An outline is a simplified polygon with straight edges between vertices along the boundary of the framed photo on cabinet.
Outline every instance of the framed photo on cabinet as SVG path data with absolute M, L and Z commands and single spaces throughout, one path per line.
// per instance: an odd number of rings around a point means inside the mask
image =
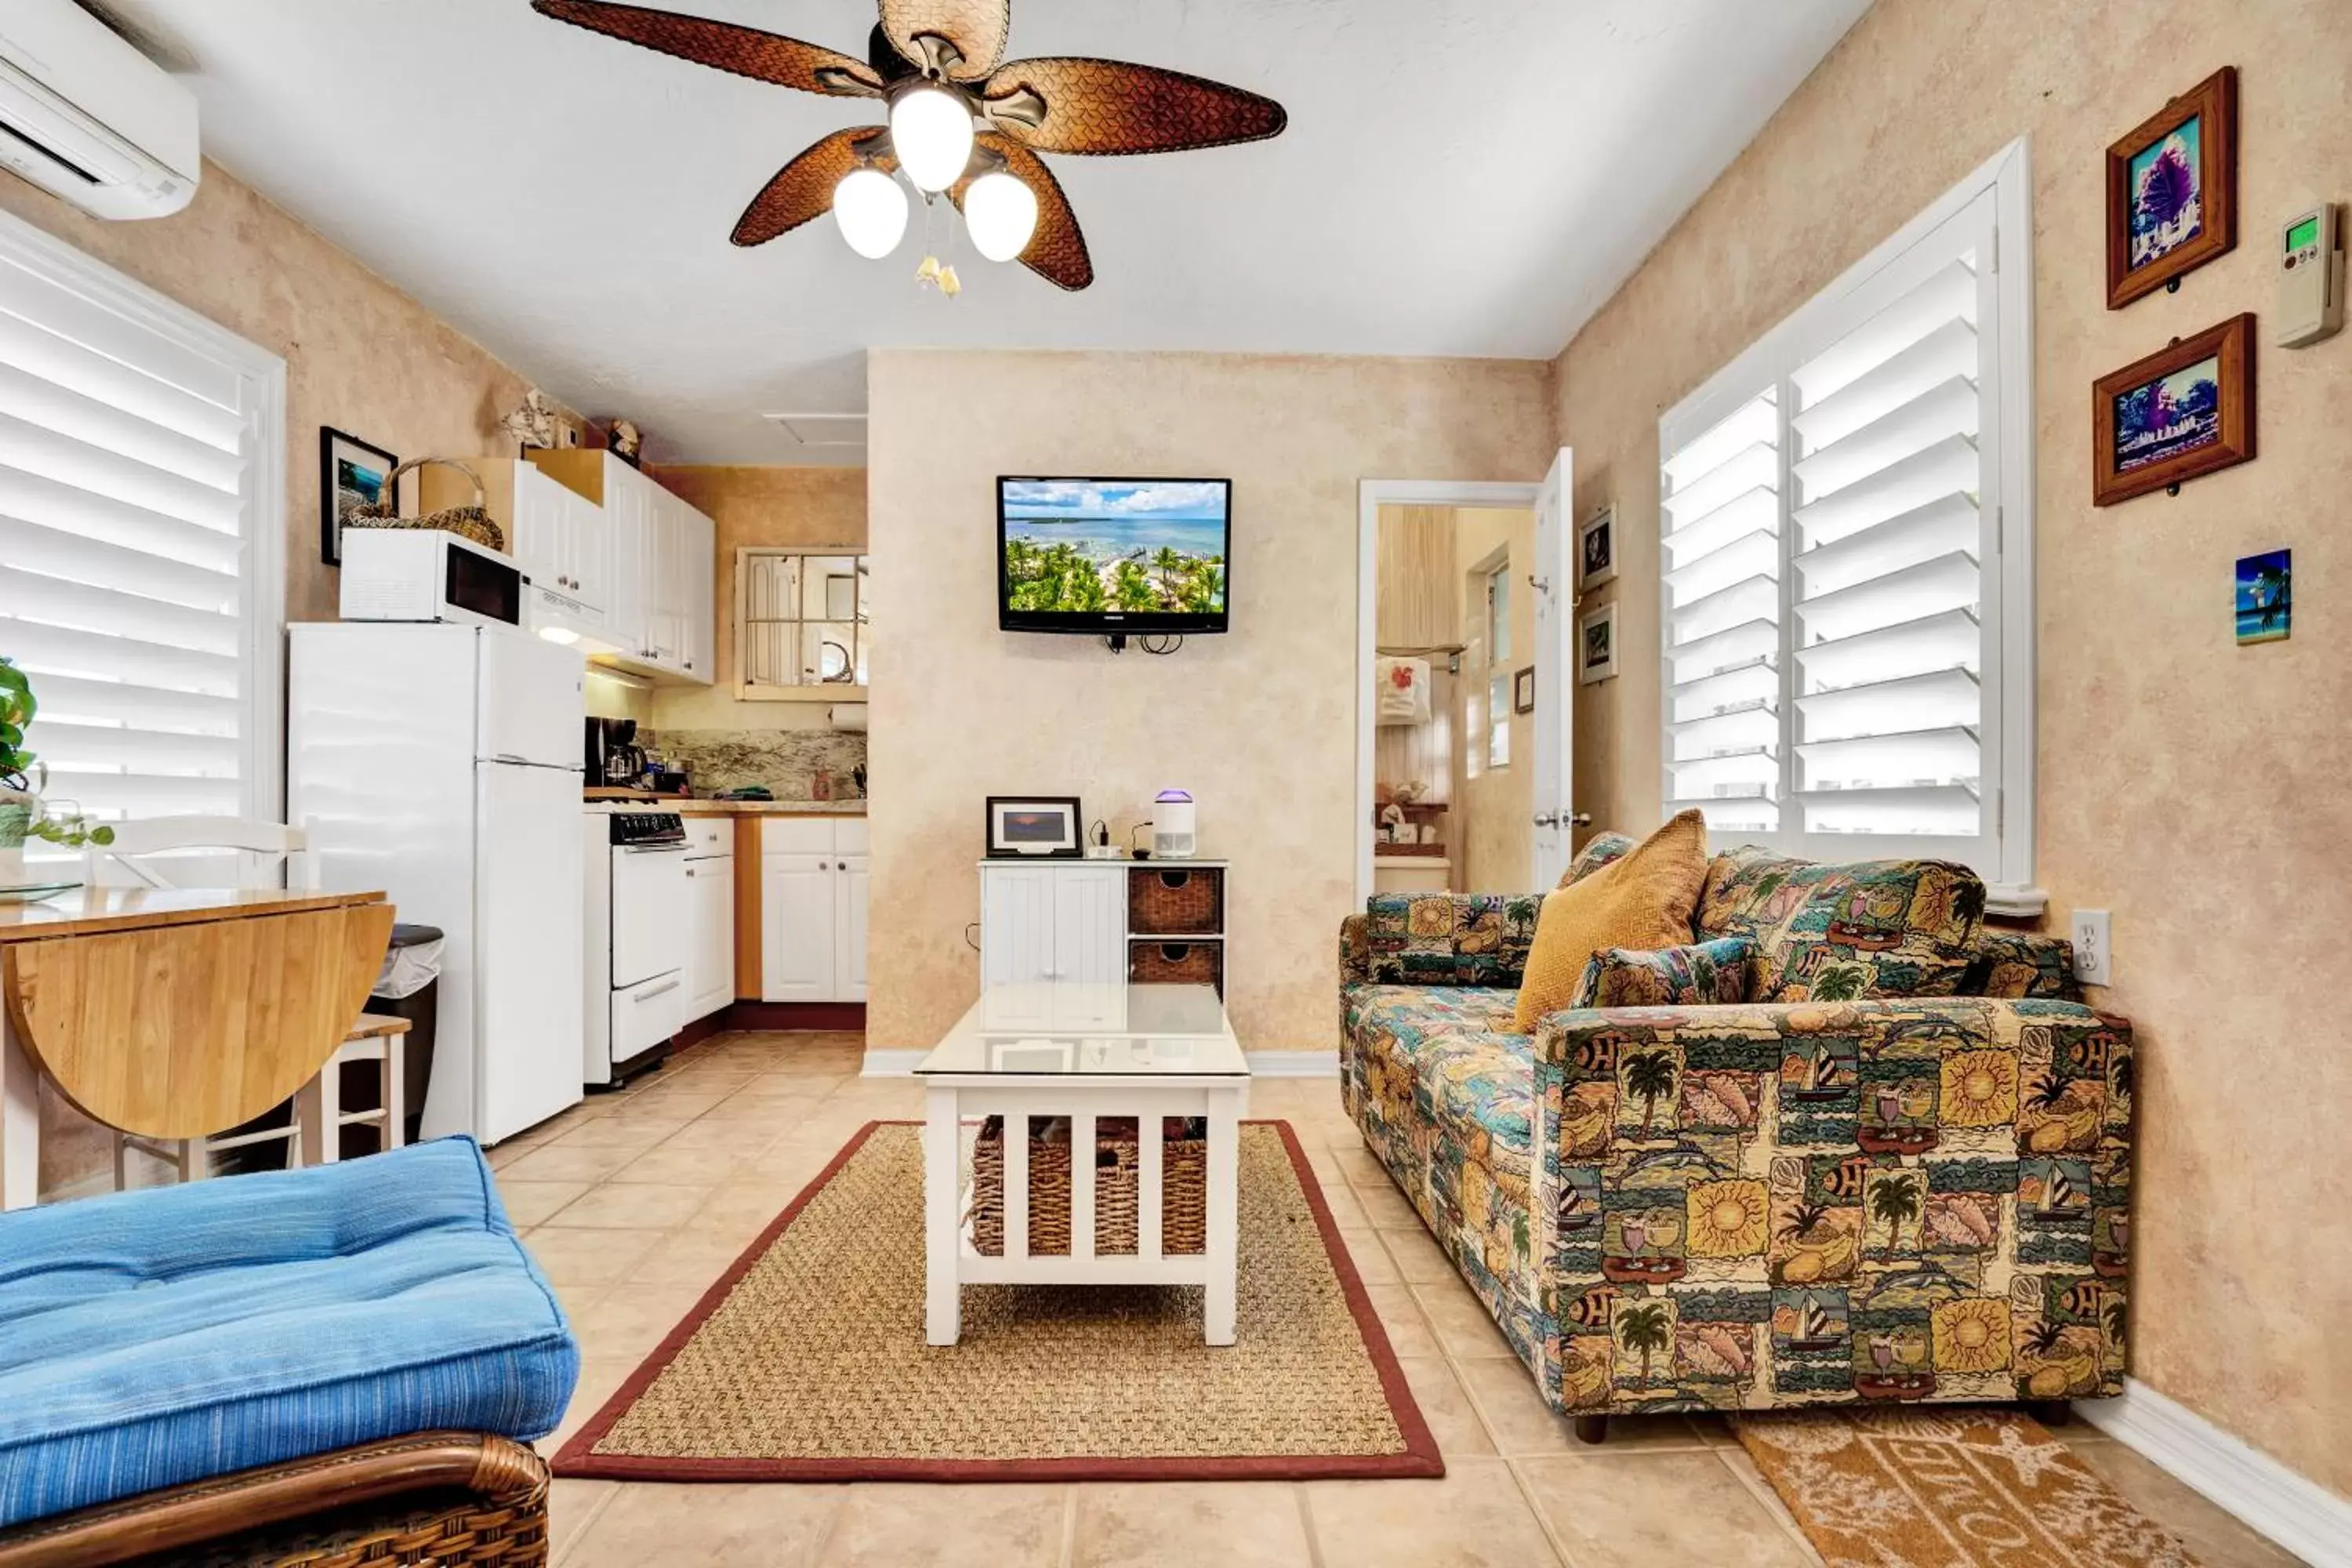
M 2093 401 L 2094 505 L 2104 507 L 2251 460 L 2255 455 L 2255 317 L 2247 312 L 2176 342 L 2095 382 Z
M 2237 87 L 2235 68 L 2225 67 L 2160 110 L 2107 150 L 2105 175 L 2108 307 L 2116 310 L 2227 252 L 2237 244 Z
M 986 800 L 986 855 L 991 858 L 1048 857 L 1076 858 L 1081 856 L 1082 820 L 1078 797 L 991 797 Z

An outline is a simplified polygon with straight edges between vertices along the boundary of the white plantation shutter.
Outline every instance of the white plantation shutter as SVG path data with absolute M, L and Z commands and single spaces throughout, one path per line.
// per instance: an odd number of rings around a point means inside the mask
M 185 813 L 273 816 L 279 795 L 278 643 L 282 617 L 282 363 L 20 223 L 0 223 L 0 650 L 29 677 L 40 707 L 26 744 L 48 768 L 47 797 L 104 820 Z M 33 845 L 28 858 L 56 858 L 70 853 Z
M 2003 154 L 1786 321 L 1661 422 L 1665 809 L 1698 805 L 1722 842 L 1755 841 L 1818 858 L 1932 854 L 1975 866 L 2004 909 L 2031 905 L 2032 628 L 2025 181 L 2021 146 Z

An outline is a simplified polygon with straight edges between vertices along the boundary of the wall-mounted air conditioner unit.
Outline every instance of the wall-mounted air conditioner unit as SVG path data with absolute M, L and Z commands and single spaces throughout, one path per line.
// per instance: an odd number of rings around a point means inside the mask
M 156 218 L 180 210 L 193 199 L 200 176 L 197 105 L 192 90 L 70 0 L 7 0 L 0 7 L 0 165 L 103 218 Z

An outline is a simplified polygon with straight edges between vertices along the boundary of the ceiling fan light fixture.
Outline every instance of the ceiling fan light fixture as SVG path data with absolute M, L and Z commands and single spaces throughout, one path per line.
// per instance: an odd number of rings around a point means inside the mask
M 903 236 L 908 220 L 908 202 L 905 192 L 893 177 L 871 166 L 854 169 L 840 181 L 834 193 L 832 210 L 843 237 L 855 252 L 870 259 L 879 259 L 893 252 Z
M 893 146 L 901 167 L 919 190 L 931 195 L 947 189 L 961 176 L 971 158 L 975 135 L 970 103 L 952 89 L 924 82 L 899 92 L 891 102 L 889 119 Z
M 1035 195 L 1026 184 L 1008 172 L 997 171 L 982 175 L 965 191 L 962 208 L 966 225 L 975 248 L 987 259 L 997 262 L 1012 261 L 1024 251 L 1036 229 L 1040 207 Z

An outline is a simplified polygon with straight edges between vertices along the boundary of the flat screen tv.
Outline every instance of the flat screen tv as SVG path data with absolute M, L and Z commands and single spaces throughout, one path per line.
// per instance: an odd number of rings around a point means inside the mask
M 1001 477 L 998 482 L 999 625 L 1004 630 L 1114 637 L 1226 632 L 1229 624 L 1231 481 L 1226 479 Z

